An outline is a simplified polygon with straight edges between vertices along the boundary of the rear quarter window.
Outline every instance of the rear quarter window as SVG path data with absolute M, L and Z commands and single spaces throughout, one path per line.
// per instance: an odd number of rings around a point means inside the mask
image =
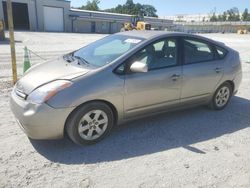
M 225 58 L 227 54 L 227 50 L 219 46 L 217 46 L 215 47 L 218 55 L 219 60 L 220 59 L 224 59 Z

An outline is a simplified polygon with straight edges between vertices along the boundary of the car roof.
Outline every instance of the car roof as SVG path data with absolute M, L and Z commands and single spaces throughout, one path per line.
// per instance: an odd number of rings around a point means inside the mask
M 140 31 L 132 30 L 134 31 L 129 31 L 117 33 L 119 35 L 124 35 L 134 37 L 142 38 L 146 39 L 153 38 L 159 36 L 170 34 L 172 33 L 173 35 L 173 32 L 161 31 L 154 31 L 148 30 Z
M 132 30 L 134 31 L 129 31 L 116 33 L 116 35 L 121 35 L 133 37 L 140 38 L 149 39 L 156 38 L 162 36 L 184 36 L 191 37 L 207 41 L 215 44 L 221 46 L 225 47 L 225 44 L 221 42 L 217 41 L 215 41 L 211 39 L 198 35 L 191 34 L 187 33 L 179 32 L 159 31 L 146 30 L 142 31 Z

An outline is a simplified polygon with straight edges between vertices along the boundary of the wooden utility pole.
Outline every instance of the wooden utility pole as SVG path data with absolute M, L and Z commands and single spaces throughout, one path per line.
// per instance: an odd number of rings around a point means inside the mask
M 14 32 L 13 19 L 12 8 L 12 4 L 11 0 L 7 0 L 7 6 L 8 22 L 9 32 L 10 44 L 11 52 L 12 68 L 13 83 L 14 85 L 17 81 L 17 75 L 16 60 L 15 43 L 14 36 Z

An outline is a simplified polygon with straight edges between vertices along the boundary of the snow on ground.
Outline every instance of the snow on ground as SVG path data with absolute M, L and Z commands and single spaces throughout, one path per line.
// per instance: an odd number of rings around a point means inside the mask
M 9 92 L 0 92 L 0 187 L 124 187 L 219 187 L 250 187 L 250 64 L 243 63 L 244 78 L 240 90 L 225 110 L 217 112 L 209 110 L 205 106 L 182 111 L 169 113 L 132 122 L 116 128 L 111 135 L 101 142 L 95 145 L 81 147 L 75 145 L 67 138 L 56 141 L 36 141 L 28 139 L 18 126 L 9 108 Z M 102 36 L 98 35 L 55 33 L 44 33 L 18 32 L 15 39 L 20 41 L 17 45 L 17 52 L 21 54 L 24 44 L 38 52 L 50 52 L 50 48 L 57 54 L 75 49 Z M 218 34 L 209 34 L 205 36 L 224 42 L 240 51 L 244 63 L 250 56 L 250 35 Z M 0 57 L 8 59 L 9 45 L 0 45 Z

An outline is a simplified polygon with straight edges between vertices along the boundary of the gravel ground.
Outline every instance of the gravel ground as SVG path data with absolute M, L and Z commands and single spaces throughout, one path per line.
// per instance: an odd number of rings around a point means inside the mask
M 243 69 L 244 75 L 242 84 L 237 96 L 233 97 L 231 102 L 225 110 L 217 112 L 209 110 L 205 107 L 200 107 L 188 110 L 165 114 L 133 122 L 116 128 L 110 136 L 96 145 L 80 147 L 75 145 L 67 138 L 56 141 L 39 141 L 29 140 L 17 125 L 9 108 L 9 92 L 0 92 L 0 170 L 0 187 L 123 187 L 228 187 L 250 187 L 250 68 L 250 64 L 243 63 Z M 24 45 L 32 46 L 33 51 L 48 52 L 50 48 L 57 53 L 64 51 L 69 51 L 103 36 L 100 35 L 18 32 L 15 38 L 20 41 L 17 46 L 17 52 L 21 53 Z M 250 60 L 250 35 L 210 34 L 206 36 L 226 43 L 241 52 L 241 56 L 244 62 Z M 9 46 L 5 44 L 0 46 L 1 57 L 7 58 Z M 72 42 L 68 46 L 68 41 Z

